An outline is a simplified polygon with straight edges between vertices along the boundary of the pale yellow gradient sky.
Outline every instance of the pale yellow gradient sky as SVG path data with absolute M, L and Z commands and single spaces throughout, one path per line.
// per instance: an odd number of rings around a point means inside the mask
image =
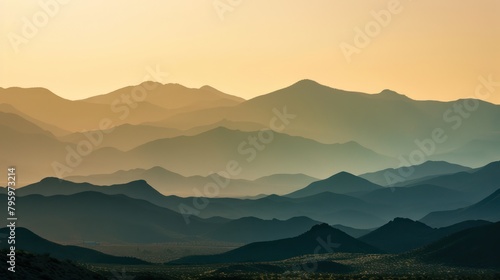
M 23 37 L 23 18 L 43 20 L 43 10 L 38 1 L 0 0 L 0 50 L 1 54 L 0 87 L 45 87 L 67 99 L 78 99 L 109 92 L 121 87 L 140 83 L 147 73 L 146 68 L 157 65 L 170 76 L 163 83 L 179 83 L 189 87 L 198 87 L 208 84 L 225 92 L 247 98 L 267 93 L 306 78 L 337 88 L 373 93 L 389 88 L 415 99 L 451 100 L 473 96 L 480 75 L 493 75 L 493 80 L 500 81 L 500 0 L 469 1 L 445 0 L 400 0 L 401 12 L 393 15 L 388 25 L 372 38 L 370 43 L 347 61 L 339 46 L 343 42 L 354 45 L 355 27 L 363 28 L 374 19 L 370 12 L 386 9 L 391 0 L 373 1 L 349 0 L 243 0 L 220 19 L 213 6 L 215 2 L 239 2 L 234 0 L 121 1 L 71 0 L 62 5 L 34 35 L 19 45 L 17 54 L 10 41 L 13 33 Z M 487 101 L 500 104 L 500 86 Z M 39 2 L 52 2 L 56 0 L 42 0 Z

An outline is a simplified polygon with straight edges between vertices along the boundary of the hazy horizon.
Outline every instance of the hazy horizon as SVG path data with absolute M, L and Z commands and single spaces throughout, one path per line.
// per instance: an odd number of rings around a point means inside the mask
M 480 75 L 485 76 L 491 75 L 494 81 L 500 80 L 499 58 L 500 41 L 496 35 L 500 30 L 500 1 L 467 2 L 443 1 L 436 3 L 429 1 L 375 1 L 368 3 L 357 1 L 317 1 L 314 6 L 305 1 L 284 2 L 243 1 L 218 13 L 214 6 L 218 1 L 206 1 L 196 4 L 192 1 L 135 3 L 124 5 L 113 0 L 105 3 L 71 1 L 48 9 L 49 16 L 38 2 L 14 2 L 1 0 L 0 11 L 3 21 L 1 32 L 5 35 L 0 42 L 3 65 L 0 69 L 0 87 L 44 87 L 67 99 L 74 100 L 104 94 L 116 89 L 143 82 L 147 67 L 157 67 L 169 75 L 163 83 L 178 83 L 191 88 L 209 85 L 223 92 L 248 99 L 288 86 L 302 79 L 311 79 L 327 86 L 347 90 L 375 93 L 387 88 L 417 100 L 435 100 L 446 101 L 472 97 Z M 365 45 L 356 44 L 357 29 L 366 30 L 367 26 L 374 30 Z M 27 36 L 23 34 L 35 20 L 35 14 L 43 18 L 42 13 L 47 14 L 47 21 L 39 24 Z M 347 45 L 357 48 L 357 52 L 346 55 L 341 47 Z M 488 101 L 500 105 L 500 96 L 489 97 Z M 384 20 L 390 5 L 394 5 L 393 12 Z

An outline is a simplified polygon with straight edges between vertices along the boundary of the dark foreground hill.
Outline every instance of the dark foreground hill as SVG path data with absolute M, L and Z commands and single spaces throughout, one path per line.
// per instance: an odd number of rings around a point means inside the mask
M 430 227 L 420 222 L 404 218 L 397 218 L 392 221 L 360 238 L 358 239 L 364 242 L 389 253 L 400 253 L 414 249 L 431 243 L 451 234 L 458 232 L 465 229 L 491 224 L 490 222 L 484 221 L 467 221 L 447 227 L 440 228 L 438 229 Z
M 464 230 L 442 239 L 412 253 L 418 257 L 428 262 L 437 263 L 441 263 L 458 266 L 481 268 L 491 268 L 500 269 L 500 221 L 493 224 Z
M 93 272 L 68 261 L 61 261 L 46 255 L 39 255 L 18 251 L 16 254 L 16 266 L 15 273 L 8 271 L 4 266 L 0 271 L 0 279 L 19 280 L 40 279 L 63 280 L 73 279 L 90 280 L 106 280 L 107 278 L 99 274 Z M 4 265 L 7 261 L 7 250 L 2 249 L 0 252 L 0 260 Z
M 38 254 L 47 254 L 55 258 L 62 260 L 68 260 L 86 263 L 98 263 L 115 264 L 130 265 L 147 264 L 147 262 L 135 258 L 127 257 L 119 257 L 105 254 L 91 249 L 74 246 L 65 246 L 47 240 L 39 236 L 27 229 L 22 227 L 20 228 L 16 228 L 16 249 Z M 7 237 L 9 232 L 9 228 L 0 228 L 0 236 L 2 236 L 0 244 L 0 248 L 8 248 Z
M 369 245 L 350 236 L 345 233 L 326 224 L 314 225 L 309 231 L 296 237 L 272 241 L 252 243 L 222 254 L 215 255 L 195 256 L 186 257 L 170 262 L 174 264 L 216 263 L 258 262 L 273 261 L 282 260 L 298 256 L 316 254 L 321 254 L 337 252 L 360 253 L 379 253 L 379 250 Z

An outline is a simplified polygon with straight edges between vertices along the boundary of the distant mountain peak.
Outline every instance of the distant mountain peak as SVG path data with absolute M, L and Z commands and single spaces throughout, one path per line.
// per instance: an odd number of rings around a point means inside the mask
M 340 172 L 335 174 L 328 178 L 360 178 L 346 171 L 342 171 Z
M 165 85 L 158 82 L 154 81 L 144 81 L 140 83 L 139 86 L 143 86 L 146 85 L 146 88 L 152 84 L 156 85 L 157 86 L 161 86 Z
M 208 85 L 204 85 L 198 89 L 202 90 L 211 91 L 217 92 L 221 92 L 220 91 L 213 87 Z
M 345 171 L 341 171 L 341 172 L 335 174 L 323 180 L 324 182 L 329 183 L 334 183 L 349 182 L 351 183 L 358 182 L 356 183 L 363 182 L 371 183 L 366 180 L 362 178 L 350 173 Z
M 394 99 L 411 99 L 406 96 L 402 94 L 401 94 L 389 89 L 385 89 L 378 93 L 379 96 Z
M 335 229 L 326 223 L 323 223 L 312 226 L 311 229 L 307 232 L 314 232 L 328 230 Z
M 64 181 L 65 181 L 65 180 L 55 177 L 47 177 L 40 180 L 40 183 L 58 183 Z
M 291 193 L 286 196 L 291 197 L 302 197 L 314 195 L 327 192 L 329 193 L 344 194 L 355 192 L 370 191 L 375 190 L 381 188 L 380 186 L 373 183 L 363 178 L 357 176 L 345 171 L 342 171 L 332 176 L 325 179 L 313 182 L 304 188 Z
M 295 83 L 295 85 L 320 85 L 319 83 L 313 80 L 309 79 L 302 79 Z

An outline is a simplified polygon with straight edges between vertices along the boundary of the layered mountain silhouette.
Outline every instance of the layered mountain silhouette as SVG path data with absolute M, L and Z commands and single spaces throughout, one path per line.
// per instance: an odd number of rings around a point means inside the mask
M 407 163 L 412 151 L 432 150 L 427 159 L 438 160 L 447 159 L 452 162 L 468 166 L 477 167 L 498 159 L 497 149 L 500 138 L 496 126 L 500 118 L 500 106 L 478 101 L 481 108 L 460 125 L 460 131 L 454 129 L 453 113 L 443 120 L 443 112 L 447 112 L 454 102 L 416 101 L 386 89 L 377 95 L 344 91 L 327 87 L 310 80 L 303 80 L 285 88 L 246 101 L 206 86 L 199 89 L 191 89 L 175 84 L 148 83 L 121 89 L 111 93 L 82 100 L 72 101 L 64 99 L 43 88 L 0 88 L 0 112 L 18 115 L 27 122 L 13 133 L 6 128 L 10 137 L 2 142 L 2 147 L 9 147 L 4 158 L 14 158 L 13 164 L 20 165 L 29 160 L 33 164 L 24 166 L 27 175 L 22 178 L 21 185 L 35 182 L 47 176 L 85 176 L 139 168 L 146 169 L 158 166 L 184 176 L 205 175 L 224 170 L 229 160 L 236 159 L 244 169 L 239 178 L 254 179 L 268 175 L 301 173 L 318 178 L 326 178 L 332 174 L 344 171 L 355 174 L 371 172 Z M 85 153 L 81 162 L 68 164 L 67 160 L 82 142 L 89 141 L 83 132 L 103 134 L 102 141 L 92 146 L 89 154 Z M 154 86 L 147 94 L 145 100 L 131 104 L 124 103 L 122 98 L 137 87 Z M 260 129 L 275 127 L 273 140 L 265 144 L 251 145 L 248 137 L 259 137 Z M 415 180 L 426 174 L 442 175 L 452 167 L 419 168 L 409 179 Z M 448 140 L 431 148 L 428 141 L 437 123 L 444 131 Z M 65 164 L 71 171 L 58 175 L 53 166 L 55 162 Z M 36 142 L 42 143 L 43 151 L 36 149 Z M 28 157 L 36 152 L 37 158 Z M 51 132 L 53 138 L 42 131 Z M 382 184 L 382 180 L 371 178 Z M 104 128 L 99 128 L 104 120 Z M 440 170 L 434 173 L 429 169 Z
M 298 236 L 291 238 L 272 241 L 252 243 L 219 255 L 195 256 L 186 257 L 170 262 L 177 264 L 214 263 L 256 262 L 283 260 L 297 256 L 312 254 L 321 254 L 337 252 L 366 253 L 375 253 L 380 252 L 376 248 L 357 240 L 341 231 L 326 224 L 320 224 L 314 226 L 308 231 Z
M 451 149 L 458 148 L 479 137 L 492 137 L 496 128 L 495 124 L 500 120 L 500 107 L 483 101 L 478 101 L 481 108 L 461 124 L 460 132 L 450 128 L 455 125 L 453 110 L 448 119 L 443 121 L 443 113 L 448 111 L 455 102 L 415 101 L 390 91 L 384 91 L 379 94 L 367 94 L 340 90 L 321 85 L 311 80 L 302 80 L 288 87 L 249 100 L 231 108 L 220 109 L 211 109 L 176 115 L 168 118 L 158 124 L 166 127 L 183 128 L 213 123 L 225 118 L 234 121 L 250 121 L 266 124 L 273 118 L 273 109 L 282 110 L 285 106 L 288 113 L 296 115 L 297 119 L 286 126 L 285 133 L 314 139 L 323 143 L 335 143 L 353 141 L 380 153 L 396 157 L 409 154 L 417 148 L 416 139 L 421 141 L 430 136 L 437 124 L 446 129 L 447 141 L 437 147 L 436 153 L 444 153 Z M 468 158 L 461 158 L 456 162 L 468 166 Z M 481 159 L 475 159 L 475 167 Z M 482 160 L 483 165 L 491 160 Z
M 285 88 L 247 100 L 224 93 L 209 86 L 191 89 L 178 84 L 143 83 L 82 100 L 67 100 L 44 88 L 0 88 L 0 128 L 4 136 L 0 138 L 0 162 L 16 168 L 16 204 L 18 249 L 36 254 L 19 253 L 20 258 L 77 273 L 78 269 L 63 260 L 110 265 L 143 264 L 139 259 L 116 257 L 85 248 L 57 244 L 81 244 L 85 241 L 108 243 L 114 246 L 163 246 L 193 244 L 225 244 L 229 247 L 243 246 L 221 254 L 183 257 L 171 263 L 191 265 L 205 264 L 218 273 L 286 273 L 295 264 L 317 258 L 317 254 L 330 254 L 317 262 L 318 273 L 365 271 L 388 260 L 428 268 L 426 263 L 437 264 L 444 270 L 449 266 L 498 269 L 498 223 L 500 219 L 500 132 L 500 106 L 477 100 L 480 109 L 466 115 L 457 110 L 465 100 L 446 102 L 413 100 L 389 89 L 374 94 L 346 91 L 328 87 L 309 80 L 302 80 Z M 7 201 L 6 188 L 0 188 L 0 201 Z M 82 276 L 99 277 L 81 269 Z M 165 269 L 191 268 L 174 265 Z M 8 234 L 5 228 L 0 230 L 0 237 Z M 56 260 L 37 254 L 48 254 Z
M 147 264 L 147 262 L 140 260 L 136 258 L 111 256 L 91 249 L 74 246 L 65 246 L 47 240 L 37 235 L 28 229 L 19 226 L 16 230 L 16 249 L 36 254 L 47 254 L 55 258 L 62 260 L 70 260 L 78 262 L 91 263 L 119 264 L 124 265 L 134 265 Z M 1 238 L 0 248 L 5 249 L 9 248 L 7 238 Z M 0 236 L 9 236 L 10 229 L 6 228 L 0 228 Z
M 490 222 L 478 220 L 479 221 L 467 221 L 450 226 L 437 229 L 430 227 L 420 222 L 404 218 L 396 218 L 383 226 L 358 239 L 364 242 L 389 253 L 400 253 L 418 248 L 429 244 L 442 238 L 460 231 L 467 229 L 491 224 Z
M 143 180 L 135 181 L 124 184 L 105 186 L 97 186 L 86 183 L 75 183 L 55 178 L 47 178 L 38 183 L 19 189 L 17 194 L 21 198 L 31 199 L 47 205 L 52 205 L 55 210 L 60 200 L 76 200 L 78 195 L 85 197 L 96 196 L 104 201 L 107 194 L 121 203 L 116 208 L 126 208 L 129 212 L 133 208 L 127 198 L 137 199 L 146 202 L 170 212 L 168 217 L 175 213 L 181 221 L 184 217 L 178 212 L 182 209 L 186 212 L 191 213 L 187 216 L 195 218 L 198 216 L 203 218 L 220 217 L 235 219 L 252 216 L 261 219 L 278 219 L 285 220 L 300 216 L 306 216 L 314 220 L 330 222 L 358 228 L 372 228 L 381 225 L 387 221 L 376 216 L 380 210 L 378 206 L 367 203 L 360 199 L 341 194 L 325 193 L 303 198 L 290 198 L 273 195 L 255 199 L 217 198 L 210 198 L 206 207 L 199 211 L 194 207 L 194 197 L 183 198 L 175 196 L 165 196 L 159 193 Z M 84 202 L 71 206 L 79 213 L 84 214 Z M 48 207 L 38 214 L 50 214 L 44 211 L 52 207 Z M 206 203 L 202 200 L 197 199 L 197 203 Z M 156 217 L 160 214 L 151 214 L 150 217 Z M 54 213 L 56 217 L 65 213 Z M 127 196 L 119 199 L 121 194 Z M 154 208 L 155 212 L 162 210 Z M 173 222 L 172 227 L 177 228 Z M 212 228 L 207 227 L 207 232 Z M 105 195 L 100 197 L 98 193 Z M 69 216 L 61 219 L 69 219 Z M 140 212 L 145 210 L 136 209 Z
M 286 196 L 271 195 L 260 198 L 245 199 L 231 198 L 203 198 L 168 196 L 163 195 L 142 179 L 126 183 L 106 186 L 100 186 L 87 183 L 76 183 L 55 178 L 47 178 L 39 182 L 25 187 L 18 190 L 18 196 L 22 197 L 33 195 L 53 196 L 60 195 L 72 195 L 87 192 L 97 192 L 109 195 L 125 195 L 131 198 L 144 200 L 156 206 L 169 209 L 175 212 L 188 212 L 188 218 L 198 216 L 202 218 L 221 217 L 228 219 L 238 219 L 246 217 L 254 217 L 265 220 L 276 219 L 286 220 L 299 216 L 305 216 L 313 220 L 339 224 L 344 226 L 365 229 L 377 227 L 396 217 L 406 217 L 414 219 L 418 219 L 432 212 L 460 208 L 469 209 L 474 202 L 467 193 L 452 190 L 442 187 L 430 185 L 420 185 L 409 187 L 382 188 L 366 193 L 357 193 L 349 195 L 330 192 L 324 192 L 309 196 L 293 198 Z M 463 221 L 480 219 L 494 221 L 494 214 L 489 213 L 490 210 L 485 210 L 469 216 L 443 224 L 430 222 L 429 224 L 436 227 L 446 226 Z M 194 202 L 206 204 L 201 211 L 195 208 Z M 348 176 L 356 178 L 353 174 Z
M 228 180 L 213 174 L 209 176 L 183 176 L 165 169 L 157 166 L 149 169 L 135 169 L 124 171 L 120 171 L 109 174 L 97 174 L 86 176 L 70 176 L 64 179 L 75 182 L 88 182 L 97 185 L 107 185 L 125 183 L 137 180 L 145 180 L 161 193 L 167 195 L 190 196 L 194 195 L 193 188 L 203 189 L 204 186 L 210 183 L 214 183 L 214 178 L 218 178 L 224 182 Z M 283 194 L 289 191 L 298 189 L 318 179 L 302 174 L 275 174 L 268 176 L 262 177 L 253 181 L 241 179 L 231 179 L 229 188 L 220 188 L 219 196 L 244 196 L 262 194 Z

